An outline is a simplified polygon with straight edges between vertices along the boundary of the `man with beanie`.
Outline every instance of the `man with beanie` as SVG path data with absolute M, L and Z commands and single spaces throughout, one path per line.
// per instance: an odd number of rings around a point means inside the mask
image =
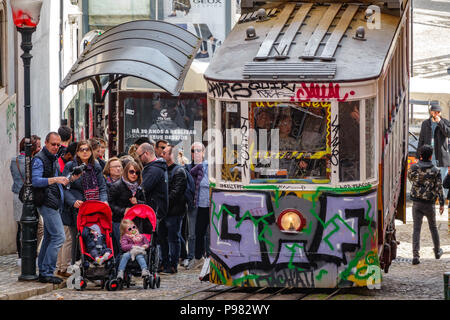
M 441 176 L 442 182 L 447 174 L 447 169 L 450 165 L 450 154 L 448 148 L 448 137 L 450 137 L 450 122 L 446 119 L 442 118 L 441 113 L 441 107 L 438 105 L 432 105 L 430 109 L 430 118 L 422 122 L 417 149 L 418 151 L 424 144 L 430 145 L 433 149 L 432 163 L 440 169 Z

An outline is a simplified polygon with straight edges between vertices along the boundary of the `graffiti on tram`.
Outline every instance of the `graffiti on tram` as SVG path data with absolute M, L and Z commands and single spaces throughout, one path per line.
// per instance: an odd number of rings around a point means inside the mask
M 259 191 L 257 186 L 252 186 L 253 190 L 223 191 L 216 190 L 212 192 L 210 233 L 211 241 L 211 280 L 216 283 L 236 286 L 307 287 L 307 288 L 337 286 L 380 286 L 381 276 L 377 251 L 376 216 L 377 193 L 369 187 L 342 189 L 320 188 L 315 192 L 280 191 L 276 186 L 263 186 Z M 281 232 L 277 224 L 277 219 L 281 213 L 282 208 L 295 208 L 306 222 L 305 227 L 296 234 Z M 355 195 L 350 192 L 361 190 L 365 192 Z

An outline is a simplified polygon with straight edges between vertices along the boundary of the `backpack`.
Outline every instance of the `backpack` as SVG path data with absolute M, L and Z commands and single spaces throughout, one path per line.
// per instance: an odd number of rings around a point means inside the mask
M 191 212 L 195 207 L 195 191 L 196 189 L 195 182 L 192 176 L 188 170 L 183 166 L 178 165 L 172 170 L 171 174 L 171 178 L 178 169 L 181 168 L 185 171 L 187 180 L 187 186 L 184 195 L 188 208 L 188 212 Z

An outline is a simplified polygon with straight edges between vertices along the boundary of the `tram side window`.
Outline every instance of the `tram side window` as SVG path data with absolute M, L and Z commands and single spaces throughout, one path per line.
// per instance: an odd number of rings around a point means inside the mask
M 241 110 L 240 103 L 236 102 L 222 102 L 221 108 L 222 116 L 223 151 L 222 174 L 222 179 L 228 181 L 237 182 L 241 182 L 242 180 L 240 152 L 241 138 Z
M 374 132 L 375 128 L 375 98 L 371 98 L 366 100 L 365 105 L 365 113 L 366 117 L 365 122 L 365 129 L 366 135 L 365 139 L 366 143 L 365 147 L 366 149 L 366 179 L 371 179 L 375 177 L 375 168 L 374 164 L 375 158 L 375 136 Z
M 360 112 L 359 101 L 351 101 L 349 102 L 340 102 L 339 105 L 339 179 L 341 182 L 354 181 L 360 181 Z
M 296 183 L 291 179 L 301 179 L 303 183 L 329 183 L 330 175 L 330 154 L 327 141 L 328 123 L 330 108 L 330 102 L 296 104 L 268 103 L 252 103 L 250 117 L 251 128 L 254 132 L 254 139 L 249 143 L 255 147 L 251 154 L 251 182 L 264 183 L 263 179 L 277 179 L 281 183 L 286 182 L 281 179 L 290 179 L 285 183 Z

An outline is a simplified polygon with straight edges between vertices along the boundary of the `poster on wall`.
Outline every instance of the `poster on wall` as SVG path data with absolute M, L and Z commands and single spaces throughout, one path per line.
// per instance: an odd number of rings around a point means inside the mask
M 224 40 L 226 36 L 225 24 L 226 11 L 225 0 L 164 0 L 164 20 L 177 25 L 189 31 L 202 39 L 202 44 L 195 58 L 201 61 L 209 62 L 212 57 Z
M 191 144 L 195 141 L 202 141 L 203 133 L 206 129 L 206 97 L 203 95 L 192 95 L 177 97 L 168 96 L 163 96 L 159 93 L 153 93 L 144 97 L 127 97 L 124 101 L 124 151 L 128 151 L 131 145 L 140 137 L 147 137 L 155 141 L 162 140 L 166 140 L 171 144 L 177 146 L 179 150 L 183 150 L 186 157 L 190 157 L 189 151 Z

